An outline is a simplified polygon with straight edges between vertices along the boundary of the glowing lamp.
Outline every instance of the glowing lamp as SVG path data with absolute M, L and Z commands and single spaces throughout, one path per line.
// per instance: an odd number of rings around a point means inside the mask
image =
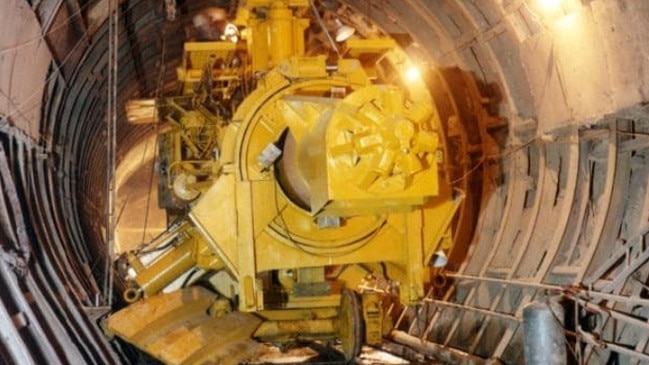
M 539 7 L 545 10 L 555 10 L 559 8 L 561 6 L 562 0 L 538 0 Z
M 353 28 L 347 25 L 342 24 L 342 23 L 339 19 L 335 19 L 336 27 L 336 31 L 335 38 L 336 42 L 343 42 L 350 38 L 355 32 L 356 30 Z
M 405 72 L 404 75 L 406 80 L 410 82 L 413 82 L 421 79 L 421 74 L 418 68 L 414 66 L 410 66 Z

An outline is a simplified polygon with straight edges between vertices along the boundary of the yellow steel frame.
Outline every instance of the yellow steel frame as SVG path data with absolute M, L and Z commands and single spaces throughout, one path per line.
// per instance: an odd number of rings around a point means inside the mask
M 194 266 L 212 271 L 225 270 L 235 287 L 239 312 L 254 312 L 266 321 L 262 326 L 250 317 L 242 317 L 249 326 L 244 333 L 262 338 L 292 337 L 303 332 L 316 336 L 356 336 L 358 327 L 339 321 L 364 317 L 368 341 L 379 342 L 384 318 L 377 295 L 365 294 L 361 314 L 350 308 L 340 308 L 341 303 L 357 303 L 356 297 L 338 286 L 356 290 L 361 276 L 383 263 L 403 303 L 415 303 L 424 296 L 430 261 L 437 250 L 449 250 L 453 243 L 449 227 L 464 196 L 438 173 L 441 149 L 438 143 L 441 122 L 435 105 L 421 79 L 397 86 L 374 85 L 380 77 L 379 61 L 386 60 L 400 73 L 413 65 L 390 39 L 350 40 L 347 45 L 347 58 L 339 60 L 333 68 L 326 65 L 326 57 L 304 57 L 303 33 L 310 22 L 294 15 L 293 7 L 310 5 L 307 0 L 249 0 L 242 3 L 240 18 L 247 18 L 249 35 L 245 39 L 251 64 L 212 77 L 227 77 L 263 71 L 265 75 L 237 108 L 227 127 L 219 131 L 220 160 L 218 176 L 192 206 L 179 243 L 148 267 L 133 253 L 127 258 L 137 273 L 134 282 L 138 285 L 125 293 L 130 302 L 146 297 L 106 321 L 107 331 L 131 342 L 169 363 L 196 363 L 207 358 L 200 354 L 188 359 L 164 353 L 160 343 L 173 340 L 173 330 L 154 342 L 152 332 L 179 325 L 169 312 L 195 316 L 207 302 L 215 303 L 214 318 L 228 318 L 229 307 L 201 290 L 189 288 L 171 294 L 157 295 L 164 287 Z M 273 164 L 261 165 L 258 158 L 271 144 L 279 144 L 289 130 L 296 143 L 296 165 L 310 189 L 310 208 L 299 205 L 282 189 Z M 214 55 L 229 61 L 240 48 L 232 42 L 186 43 L 184 65 L 177 73 L 185 94 L 191 94 Z M 288 295 L 284 310 L 265 309 L 262 273 L 278 271 Z M 288 270 L 300 270 L 307 283 L 332 282 L 329 292 L 300 295 L 294 290 L 296 280 L 287 275 Z M 355 266 L 334 278 L 325 278 L 325 268 Z M 317 222 L 322 218 L 341 218 L 344 223 L 323 227 Z M 354 58 L 372 54 L 377 63 L 368 66 Z M 268 7 L 266 19 L 253 17 L 255 7 Z M 210 346 L 198 340 L 187 347 Z M 207 332 L 212 339 L 219 332 Z M 142 315 L 131 325 L 128 321 Z M 345 345 L 351 351 L 357 346 Z
M 393 263 L 394 275 L 402 284 L 402 301 L 410 303 L 422 298 L 426 277 L 427 262 L 439 245 L 461 200 L 461 195 L 455 194 L 445 182 L 437 182 L 436 169 L 431 167 L 435 175 L 429 175 L 427 182 L 434 188 L 427 192 L 420 191 L 419 196 L 431 198 L 408 206 L 397 213 L 390 213 L 378 204 L 369 204 L 368 214 L 348 217 L 344 226 L 334 229 L 319 229 L 313 223 L 313 216 L 291 203 L 283 194 L 273 174 L 259 169 L 256 158 L 268 144 L 276 141 L 288 126 L 285 115 L 278 115 L 278 106 L 288 96 L 336 87 L 363 88 L 364 84 L 350 85 L 345 77 L 332 77 L 302 80 L 295 82 L 276 74 L 268 75 L 275 82 L 262 84 L 239 108 L 226 135 L 237 136 L 237 142 L 223 152 L 222 164 L 232 164 L 234 169 L 219 178 L 228 181 L 227 188 L 217 183 L 206 194 L 207 198 L 197 203 L 190 217 L 218 253 L 222 253 L 227 266 L 238 279 L 241 299 L 239 309 L 243 311 L 263 310 L 263 303 L 256 297 L 261 294 L 256 281 L 257 274 L 268 270 L 387 261 Z M 222 211 L 213 202 L 230 201 L 229 205 Z M 201 216 L 208 211 L 215 217 L 231 217 L 224 220 Z M 238 227 L 236 233 L 226 227 Z M 233 214 L 236 205 L 236 218 Z

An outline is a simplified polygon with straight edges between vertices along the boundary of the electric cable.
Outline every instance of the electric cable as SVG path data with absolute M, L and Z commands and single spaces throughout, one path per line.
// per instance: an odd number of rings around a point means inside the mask
M 309 0 L 309 3 L 316 19 L 316 20 L 325 34 L 332 48 L 335 52 L 340 60 L 341 57 L 342 59 L 342 56 L 336 45 L 334 40 L 325 25 L 323 19 L 322 19 L 316 6 L 314 0 Z
M 114 252 L 115 230 L 115 203 L 116 189 L 114 176 L 116 168 L 116 140 L 117 106 L 118 50 L 119 42 L 119 8 L 117 0 L 109 0 L 108 7 L 108 86 L 106 125 L 107 164 L 106 173 L 107 194 L 106 203 L 106 224 L 105 235 L 106 243 L 104 281 L 104 298 L 107 302 L 107 305 L 112 307 L 113 301 Z
M 279 199 L 277 191 L 279 188 L 277 184 L 275 184 L 274 195 L 276 214 L 272 221 L 274 221 L 279 217 L 280 220 L 284 229 L 285 235 L 280 232 L 276 232 L 293 244 L 297 248 L 307 254 L 320 257 L 338 257 L 346 255 L 356 251 L 367 245 L 382 229 L 387 224 L 385 218 L 377 228 L 368 234 L 353 241 L 331 246 L 324 247 L 311 244 L 304 242 L 300 242 L 294 239 L 286 222 L 282 213 L 288 207 L 287 203 L 284 208 L 280 209 Z M 328 253 L 316 252 L 316 250 L 333 250 L 334 251 Z M 338 251 L 335 249 L 342 249 L 347 248 L 345 251 Z
M 93 3 L 89 1 L 87 3 L 80 7 L 73 13 L 68 17 L 64 19 L 62 23 L 50 28 L 46 33 L 43 33 L 38 36 L 15 45 L 0 49 L 0 55 L 14 51 L 27 46 L 31 44 L 36 42 L 45 41 L 45 37 L 61 29 L 71 23 L 74 18 L 81 15 L 82 11 L 83 11 Z
M 6 93 L 0 89 L 0 93 L 9 101 L 15 110 L 4 115 L 4 119 L 8 119 L 19 115 L 25 120 L 29 121 L 27 117 L 23 113 L 23 109 L 33 108 L 35 106 L 25 105 L 29 102 L 38 97 L 43 97 L 42 88 L 46 87 L 46 85 L 62 72 L 60 71 L 63 67 L 72 57 L 79 46 L 86 43 L 86 39 L 81 37 L 65 57 L 54 69 L 43 82 L 38 84 L 35 91 L 27 95 L 20 101 L 23 105 L 19 106 L 12 100 L 11 95 Z
M 145 214 L 141 242 L 145 242 L 146 233 L 148 224 L 150 209 L 151 194 L 153 190 L 153 186 L 155 171 L 155 165 L 158 153 L 159 133 L 158 109 L 156 104 L 154 111 L 153 117 L 155 121 L 154 126 L 154 136 L 155 134 L 154 148 L 151 170 L 148 185 L 148 192 L 145 207 Z M 169 22 L 164 23 L 161 36 L 162 45 L 161 43 L 161 56 L 159 77 L 158 78 L 154 95 L 156 101 L 160 96 L 161 90 L 164 84 L 164 78 L 165 78 L 167 62 L 166 57 L 166 35 Z

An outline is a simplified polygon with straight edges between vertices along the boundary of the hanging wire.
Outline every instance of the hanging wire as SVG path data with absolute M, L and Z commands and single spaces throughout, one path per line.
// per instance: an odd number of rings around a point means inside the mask
M 317 21 L 321 28 L 325 34 L 332 48 L 335 52 L 340 60 L 340 58 L 342 58 L 341 54 L 334 40 L 326 27 L 322 18 L 320 15 L 318 10 L 315 4 L 314 0 L 309 0 L 312 10 Z
M 285 232 L 276 232 L 291 243 L 298 249 L 307 255 L 330 258 L 339 257 L 352 253 L 361 249 L 370 243 L 382 230 L 386 226 L 387 222 L 384 218 L 379 226 L 369 233 L 353 241 L 334 245 L 321 246 L 306 242 L 302 242 L 294 237 L 284 217 L 284 212 L 289 206 L 287 203 L 280 207 L 281 203 L 279 199 L 278 191 L 280 188 L 276 185 L 274 190 L 275 210 L 276 214 L 272 221 L 275 222 L 279 219 L 279 226 L 283 228 Z M 317 251 L 324 250 L 321 252 Z
M 161 35 L 161 54 L 160 69 L 158 74 L 158 78 L 154 95 L 155 101 L 156 99 L 154 110 L 154 130 L 155 140 L 154 140 L 152 164 L 148 184 L 148 192 L 146 201 L 145 212 L 143 227 L 141 241 L 143 245 L 146 241 L 146 234 L 148 225 L 150 210 L 151 192 L 152 194 L 154 179 L 156 158 L 157 160 L 159 137 L 159 126 L 157 101 L 161 96 L 161 92 L 164 86 L 166 71 L 166 39 L 167 29 L 169 26 L 169 22 L 174 20 L 167 19 L 169 20 L 164 23 Z M 146 147 L 144 153 L 146 153 L 148 146 Z
M 119 43 L 118 28 L 119 14 L 117 0 L 109 0 L 108 35 L 108 64 L 107 77 L 108 79 L 106 124 L 107 164 L 106 168 L 107 198 L 106 204 L 107 216 L 105 237 L 106 243 L 106 248 L 104 286 L 104 299 L 109 307 L 113 305 L 113 285 L 114 267 L 113 262 L 115 239 L 115 192 L 116 150 L 117 101 L 118 52 Z
M 19 49 L 41 42 L 45 42 L 47 36 L 51 36 L 56 32 L 68 26 L 74 19 L 78 17 L 81 19 L 83 16 L 82 12 L 88 10 L 92 2 L 89 1 L 79 7 L 71 14 L 65 19 L 58 24 L 49 28 L 46 33 L 41 33 L 37 36 L 26 40 L 14 45 L 5 47 L 0 49 L 0 55 L 10 52 L 19 50 Z M 87 41 L 87 40 L 82 38 L 82 40 Z
M 37 103 L 39 102 L 39 98 L 43 98 L 43 89 L 56 77 L 60 75 L 64 65 L 71 61 L 79 47 L 86 44 L 87 39 L 81 37 L 75 44 L 65 57 L 57 65 L 55 64 L 52 70 L 44 81 L 40 83 L 28 94 L 22 97 L 22 99 L 18 101 L 15 97 L 11 97 L 11 93 L 8 94 L 1 90 L 0 91 L 0 95 L 4 96 L 14 110 L 9 109 L 10 111 L 4 115 L 4 119 L 10 119 L 19 116 L 25 121 L 29 122 L 29 118 L 24 113 L 31 108 L 35 108 Z M 28 123 L 30 130 L 30 135 L 33 135 L 32 126 Z M 40 133 L 39 136 L 43 137 Z M 0 52 L 1 57 L 2 52 Z

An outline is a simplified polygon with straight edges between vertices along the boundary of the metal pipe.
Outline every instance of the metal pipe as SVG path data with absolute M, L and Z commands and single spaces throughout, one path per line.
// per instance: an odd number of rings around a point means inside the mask
M 113 301 L 114 249 L 116 217 L 115 214 L 115 207 L 116 187 L 115 182 L 116 160 L 117 90 L 118 64 L 119 30 L 118 26 L 119 16 L 119 8 L 117 0 L 109 0 L 108 39 L 108 86 L 106 124 L 106 145 L 107 149 L 106 162 L 107 163 L 106 170 L 106 209 L 105 252 L 104 291 L 104 297 L 108 306 L 112 306 Z
M 432 303 L 435 305 L 463 310 L 471 311 L 479 313 L 490 316 L 493 316 L 505 320 L 519 322 L 522 320 L 514 315 L 513 315 L 496 311 L 463 305 L 450 302 L 439 301 L 432 299 L 426 298 L 422 301 Z
M 13 323 L 13 319 L 6 309 L 4 302 L 0 301 L 0 324 L 0 344 L 6 349 L 5 356 L 6 361 L 10 362 L 13 361 L 18 364 L 37 364 L 30 353 L 30 349 L 24 341 L 18 329 Z M 1 268 L 2 263 L 0 263 Z
M 406 346 L 416 350 L 421 353 L 450 364 L 493 365 L 501 363 L 496 359 L 486 359 L 449 347 L 439 344 L 427 341 L 404 332 L 403 331 L 393 330 L 390 334 L 390 338 L 395 342 Z
M 270 54 L 272 66 L 277 66 L 281 61 L 296 55 L 295 42 L 291 41 L 295 38 L 295 29 L 292 11 L 283 2 L 277 1 L 272 1 L 271 6 L 268 12 L 268 18 L 269 30 L 268 34 L 270 45 Z
M 540 289 L 551 290 L 555 290 L 560 291 L 565 289 L 560 286 L 543 284 L 520 281 L 505 279 L 500 279 L 487 277 L 483 277 L 468 275 L 461 274 L 452 272 L 444 272 L 444 275 L 451 278 L 462 280 L 496 283 L 505 285 L 522 286 L 532 287 Z
M 565 287 L 553 285 L 534 283 L 522 281 L 482 277 L 449 272 L 445 272 L 444 275 L 451 278 L 462 280 L 484 282 L 515 286 L 519 286 L 538 289 L 556 291 L 561 293 L 572 299 L 576 298 L 580 295 L 587 298 L 595 298 L 605 300 L 609 300 L 636 305 L 649 306 L 649 299 L 641 298 L 638 296 L 625 296 L 589 290 L 577 287 Z
M 602 340 L 597 338 L 593 335 L 580 329 L 577 329 L 578 333 L 580 339 L 589 344 L 595 347 L 604 349 L 608 349 L 615 352 L 633 357 L 642 361 L 649 363 L 649 355 L 634 350 L 623 346 L 618 345 L 614 343 Z
M 258 338 L 267 339 L 271 339 L 281 337 L 293 337 L 297 336 L 301 338 L 307 338 L 310 336 L 315 336 L 319 337 L 326 336 L 332 336 L 337 333 L 335 319 L 332 318 L 328 319 L 300 320 L 270 321 L 263 322 L 255 332 L 253 336 Z
M 557 300 L 548 300 L 543 302 L 532 302 L 525 306 L 523 312 L 525 365 L 566 365 L 567 357 L 565 338 L 563 327 L 565 319 L 565 310 Z
M 169 284 L 196 265 L 196 259 L 195 255 L 197 242 L 191 237 L 172 249 L 171 249 L 160 257 L 148 267 L 140 271 L 135 279 L 139 287 L 139 291 L 145 296 L 150 296 L 159 292 Z M 125 296 L 127 301 L 133 301 L 140 298 L 132 291 L 126 291 Z
M 27 270 L 27 265 L 31 255 L 31 247 L 27 233 L 27 230 L 16 185 L 9 166 L 9 162 L 4 147 L 0 146 L 0 186 L 5 193 L 6 191 L 7 201 L 4 200 L 4 194 L 0 199 L 2 205 L 0 209 L 0 226 L 8 237 L 10 242 L 17 253 L 16 258 L 17 265 L 14 269 L 21 270 Z M 10 212 L 7 207 L 11 208 Z
M 627 314 L 620 312 L 608 307 L 602 305 L 591 303 L 581 299 L 577 298 L 574 300 L 585 308 L 590 309 L 602 314 L 624 322 L 630 325 L 642 328 L 645 331 L 649 331 L 649 323 L 643 320 L 641 320 Z

